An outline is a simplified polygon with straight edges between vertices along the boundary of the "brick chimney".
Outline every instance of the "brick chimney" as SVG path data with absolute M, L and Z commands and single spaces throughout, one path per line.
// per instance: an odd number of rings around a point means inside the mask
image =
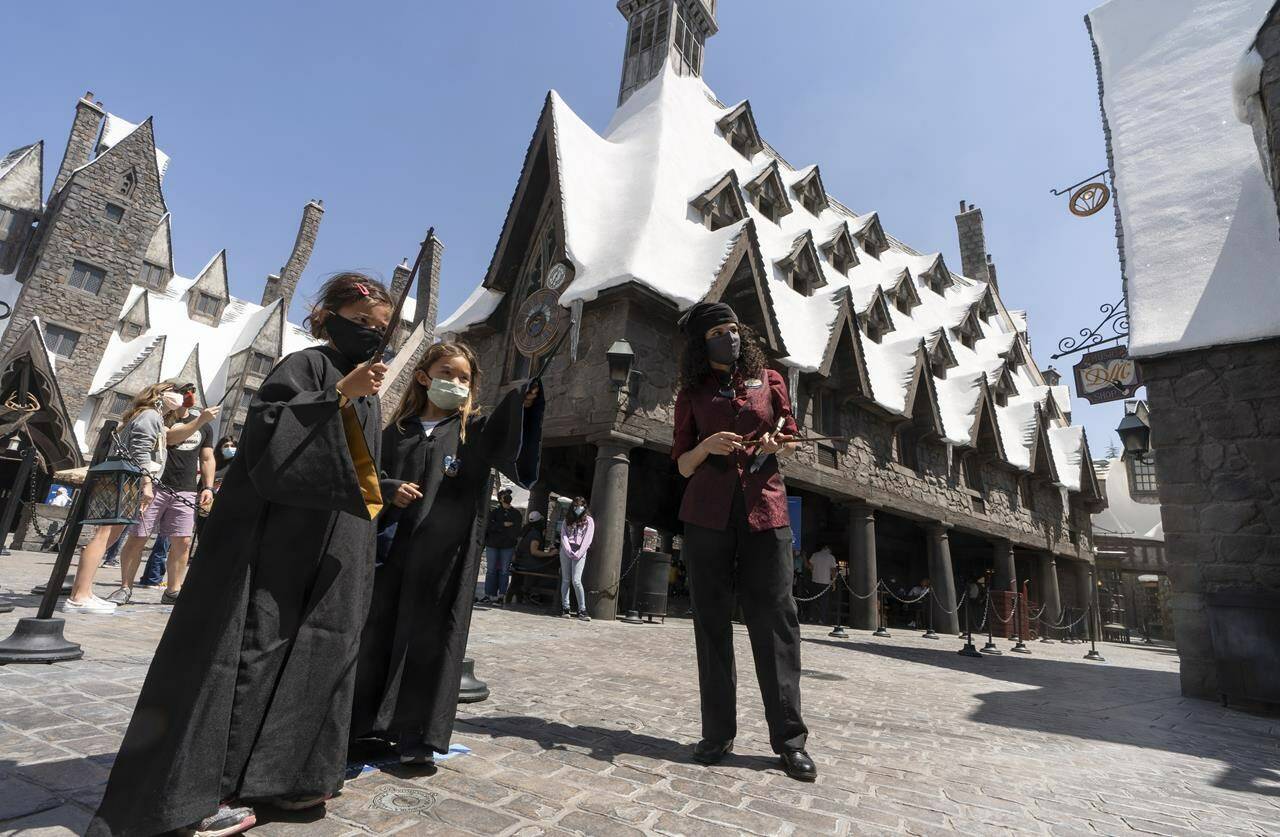
M 1061 375 L 1055 367 L 1050 366 L 1041 372 L 1042 376 L 1047 386 L 1058 386 L 1061 381 Z
M 962 272 L 965 277 L 981 281 L 989 281 L 987 255 L 982 213 L 980 209 L 962 200 L 960 204 L 960 212 L 955 217 L 958 233 Z
M 996 270 L 991 254 L 987 253 L 985 257 L 989 283 L 998 291 L 998 284 Z
M 311 256 L 318 233 L 318 229 L 324 210 L 322 200 L 314 199 L 305 204 L 302 218 L 293 249 L 287 262 L 278 275 L 272 274 L 267 276 L 261 305 L 266 306 L 278 299 L 283 299 L 283 306 L 287 311 L 302 274 Z
M 105 113 L 101 103 L 93 101 L 93 92 L 88 92 L 77 103 L 72 126 L 65 151 L 50 196 L 50 200 L 60 191 L 75 170 L 89 162 L 98 136 Z
M 393 271 L 390 287 L 390 293 L 393 300 L 397 300 L 408 281 L 411 271 L 411 267 L 407 258 L 404 258 L 402 263 L 396 266 Z
M 434 331 L 438 314 L 438 297 L 444 245 L 433 232 L 428 241 L 428 249 L 420 269 L 417 288 L 417 300 L 414 319 L 415 326 L 420 322 L 426 322 L 425 334 L 428 345 L 434 338 Z

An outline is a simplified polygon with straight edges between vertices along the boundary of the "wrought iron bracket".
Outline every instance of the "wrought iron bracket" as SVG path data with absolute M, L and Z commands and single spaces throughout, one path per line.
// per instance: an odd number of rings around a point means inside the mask
M 1081 329 L 1078 337 L 1066 337 L 1058 342 L 1058 353 L 1051 355 L 1051 359 L 1056 359 L 1124 339 L 1129 336 L 1129 318 L 1125 298 L 1114 304 L 1103 304 L 1099 309 L 1104 318 L 1091 329 Z

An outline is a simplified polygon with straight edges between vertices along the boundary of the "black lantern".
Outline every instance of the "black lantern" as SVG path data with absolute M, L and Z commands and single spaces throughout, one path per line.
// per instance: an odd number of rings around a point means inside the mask
M 1145 455 L 1150 450 L 1150 427 L 1144 420 L 1135 413 L 1127 413 L 1117 427 L 1116 431 L 1121 440 L 1125 456 L 1139 458 Z
M 87 492 L 83 524 L 133 524 L 138 522 L 140 516 L 143 470 L 127 460 L 111 459 L 91 467 L 88 471 L 83 491 Z
M 635 355 L 630 343 L 625 339 L 619 339 L 608 349 L 607 354 L 610 381 L 614 390 L 622 390 L 627 389 L 632 372 Z

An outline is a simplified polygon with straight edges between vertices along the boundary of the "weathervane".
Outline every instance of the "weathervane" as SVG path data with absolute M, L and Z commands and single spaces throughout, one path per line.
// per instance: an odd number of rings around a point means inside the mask
M 1068 208 L 1077 217 L 1087 217 L 1096 213 L 1106 206 L 1110 199 L 1111 191 L 1105 183 L 1105 177 L 1109 171 L 1105 170 L 1063 189 L 1051 189 L 1051 194 L 1058 196 L 1069 194 Z

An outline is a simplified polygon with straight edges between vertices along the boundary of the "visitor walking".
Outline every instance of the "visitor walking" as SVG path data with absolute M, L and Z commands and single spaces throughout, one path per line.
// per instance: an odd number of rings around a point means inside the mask
M 561 525 L 560 548 L 562 616 L 569 619 L 573 614 L 570 608 L 570 587 L 572 586 L 578 606 L 577 617 L 583 621 L 590 621 L 582 579 L 585 565 L 594 535 L 594 524 L 584 497 L 576 496 Z
M 808 560 L 810 575 L 810 582 L 808 596 L 820 596 L 812 602 L 813 610 L 809 616 L 815 617 L 820 624 L 827 624 L 830 610 L 830 602 L 835 600 L 835 591 L 830 591 L 822 595 L 818 595 L 831 587 L 837 562 L 829 546 L 824 544 Z
M 485 539 L 487 565 L 484 594 L 479 601 L 485 604 L 500 602 L 505 596 L 509 580 L 510 565 L 520 536 L 522 520 L 521 512 L 512 506 L 513 493 L 509 488 L 498 492 L 499 505 L 489 513 Z

